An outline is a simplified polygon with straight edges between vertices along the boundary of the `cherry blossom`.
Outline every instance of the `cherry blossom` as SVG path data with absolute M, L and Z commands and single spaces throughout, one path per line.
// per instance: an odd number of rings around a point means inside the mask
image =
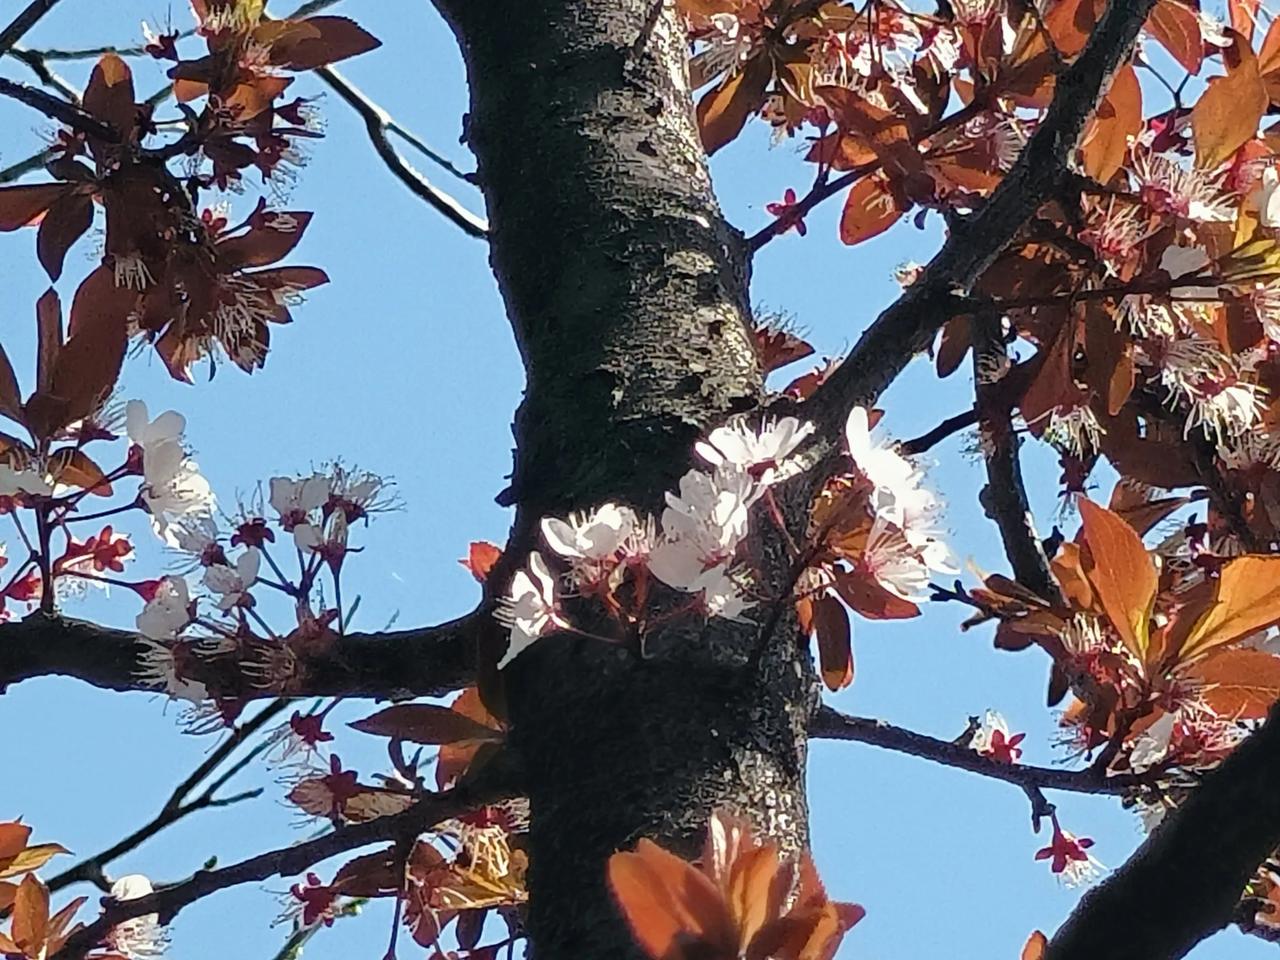
M 145 453 L 168 444 L 182 444 L 186 423 L 185 417 L 176 411 L 170 410 L 160 414 L 154 420 L 150 420 L 147 404 L 140 400 L 130 400 L 126 406 L 125 414 L 127 435 L 131 442 L 141 448 Z
M 1202 222 L 1232 222 L 1235 218 L 1234 200 L 1224 189 L 1224 172 L 1208 172 L 1195 168 L 1182 166 L 1162 154 L 1145 151 L 1134 151 L 1132 169 L 1138 184 L 1140 196 L 1149 209 L 1156 213 Z
M 501 600 L 498 612 L 499 619 L 510 626 L 509 644 L 506 652 L 497 665 L 499 670 L 503 669 L 540 637 L 569 626 L 559 611 L 555 590 L 555 581 L 540 553 L 530 552 L 526 569 L 518 570 L 513 577 L 508 595 Z
M 816 429 L 812 423 L 802 422 L 793 416 L 766 421 L 758 430 L 741 423 L 714 429 L 705 440 L 696 444 L 696 452 L 709 464 L 716 468 L 728 467 L 743 471 L 767 485 L 792 474 L 795 469 L 788 469 L 787 460 Z
M 261 562 L 261 552 L 255 548 L 247 548 L 236 560 L 234 566 L 223 563 L 214 564 L 206 568 L 203 583 L 213 592 L 221 595 L 217 607 L 224 612 L 238 606 L 252 606 L 253 600 L 249 590 L 257 579 Z
M 732 557 L 738 545 L 747 534 L 750 508 L 763 492 L 754 480 L 744 471 L 722 467 L 710 474 L 696 470 L 688 471 L 680 480 L 678 494 L 666 493 L 667 506 L 662 515 L 662 529 L 665 542 L 683 541 L 688 545 L 678 548 L 696 550 L 706 568 Z
M 370 472 L 347 467 L 340 463 L 331 465 L 330 478 L 330 496 L 325 510 L 342 510 L 349 524 L 367 518 L 371 514 L 395 509 L 398 502 L 393 494 L 389 493 L 390 483 L 384 478 Z
M 156 641 L 173 640 L 191 622 L 193 607 L 186 579 L 180 576 L 170 576 L 162 579 L 156 588 L 153 597 L 146 604 L 142 612 L 137 615 L 136 626 L 142 636 Z
M 146 960 L 162 955 L 168 946 L 168 933 L 160 923 L 158 914 L 153 913 L 131 918 L 113 926 L 105 937 L 105 945 L 116 953 L 131 960 Z M 110 886 L 109 897 L 120 901 L 135 900 L 154 893 L 154 888 L 148 877 L 140 874 L 131 874 L 119 878 Z
M 552 517 L 544 518 L 541 525 L 542 535 L 548 546 L 558 555 L 573 561 L 585 561 L 598 564 L 615 556 L 624 549 L 639 527 L 639 522 L 634 512 L 628 507 L 608 502 L 590 512 L 571 514 L 567 521 Z
M 868 412 L 864 407 L 857 406 L 851 409 L 846 422 L 845 435 L 848 452 L 859 472 L 869 480 L 877 492 L 886 492 L 892 502 L 912 498 L 918 485 L 918 473 L 915 466 L 891 446 L 876 443 L 871 440 Z
M 1256 191 L 1252 198 L 1257 205 L 1259 225 L 1268 229 L 1280 228 L 1280 172 L 1271 164 L 1263 169 Z
M 782 232 L 785 233 L 793 229 L 802 237 L 807 234 L 807 227 L 805 223 L 803 214 L 798 212 L 798 203 L 796 191 L 792 188 L 785 188 L 783 201 L 777 202 L 770 202 L 766 204 L 766 211 L 786 224 Z
M 169 527 L 176 523 L 188 523 L 197 518 L 211 515 L 217 501 L 208 482 L 200 473 L 198 466 L 177 442 L 164 442 L 143 451 L 143 471 L 144 483 L 140 491 L 140 497 L 151 518 L 153 531 L 170 546 L 177 546 L 176 536 Z
M 1001 714 L 989 709 L 985 714 L 982 724 L 974 733 L 969 745 L 976 752 L 998 762 L 1010 764 L 1016 763 L 1022 755 L 1020 744 L 1025 738 L 1025 733 L 1011 735 L 1007 723 Z
M 332 926 L 336 916 L 335 909 L 337 893 L 332 887 L 324 885 L 315 873 L 307 873 L 305 884 L 294 884 L 290 889 L 290 895 L 296 903 L 296 909 L 285 912 L 288 917 L 299 911 L 302 925 L 308 927 L 320 922 L 327 926 Z
M 904 600 L 914 602 L 929 599 L 929 568 L 918 549 L 909 542 L 902 530 L 881 516 L 877 516 L 869 533 L 863 554 L 858 563 L 859 567 L 873 576 L 885 589 Z
M 1069 886 L 1075 886 L 1089 882 L 1099 876 L 1104 868 L 1088 851 L 1095 843 L 1091 838 L 1078 838 L 1066 831 L 1061 829 L 1055 818 L 1053 836 L 1050 845 L 1039 850 L 1035 855 L 1035 860 L 1051 860 L 1051 871 L 1058 876 Z
M 310 517 L 327 503 L 331 492 L 331 479 L 324 474 L 314 473 L 310 477 L 300 478 L 274 477 L 269 480 L 269 503 L 279 516 L 282 528 L 291 532 L 297 525 L 309 522 Z

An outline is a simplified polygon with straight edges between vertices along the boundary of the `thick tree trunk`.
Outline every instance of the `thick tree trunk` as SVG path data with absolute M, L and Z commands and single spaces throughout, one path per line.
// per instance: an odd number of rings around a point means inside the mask
M 684 33 L 670 2 L 635 0 L 440 0 L 465 52 L 472 103 L 467 129 L 489 208 L 493 265 L 526 366 L 528 386 L 516 425 L 517 451 L 511 498 L 520 507 L 512 546 L 522 560 L 540 517 L 613 500 L 652 511 L 689 465 L 692 441 L 707 424 L 758 404 L 763 384 L 748 325 L 747 262 L 740 235 L 725 223 L 713 195 L 686 82 Z M 648 835 L 688 853 L 697 848 L 709 811 L 723 804 L 745 813 L 793 852 L 806 842 L 805 727 L 817 694 L 805 647 L 790 617 L 781 618 L 763 657 L 754 658 L 760 626 L 685 618 L 650 639 L 649 658 L 597 642 L 563 637 L 543 641 L 506 671 L 513 739 L 528 771 L 532 810 L 530 931 L 537 960 L 621 960 L 637 953 L 603 882 L 606 857 Z M 755 560 L 778 592 L 786 578 L 787 559 L 775 545 L 757 543 Z

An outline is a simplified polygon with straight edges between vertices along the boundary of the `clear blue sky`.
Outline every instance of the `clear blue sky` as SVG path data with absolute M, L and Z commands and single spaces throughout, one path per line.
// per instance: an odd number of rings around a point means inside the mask
M 466 237 L 405 191 L 377 161 L 353 115 L 331 96 L 321 102 L 329 126 L 292 196 L 292 205 L 318 214 L 290 263 L 321 265 L 334 280 L 295 312 L 296 325 L 278 330 L 266 370 L 250 379 L 229 366 L 194 388 L 171 382 L 159 362 L 146 353 L 127 364 L 123 394 L 186 413 L 199 462 L 225 503 L 274 474 L 302 470 L 336 455 L 397 479 L 406 510 L 378 521 L 364 540 L 370 548 L 351 565 L 350 593 L 363 595 L 356 627 L 369 630 L 439 621 L 471 609 L 478 589 L 455 561 L 473 538 L 504 540 L 509 514 L 492 503 L 510 466 L 510 419 L 523 387 L 521 370 L 481 243 Z M 840 956 L 912 960 L 948 955 L 1013 960 L 1031 929 L 1054 930 L 1079 898 L 1031 857 L 1048 839 L 1030 832 L 1027 800 L 1016 788 L 859 745 L 814 743 L 810 779 L 815 854 L 831 894 L 864 903 L 869 915 L 847 939 Z M 5 778 L 0 820 L 22 815 L 45 838 L 87 855 L 146 821 L 213 742 L 180 733 L 174 708 L 149 695 L 109 695 L 72 682 L 30 681 L 0 696 Z M 939 607 L 912 623 L 856 623 L 857 681 L 834 705 L 950 739 L 988 706 L 1002 711 L 1014 729 L 1028 732 L 1025 761 L 1053 764 L 1056 717 L 1043 704 L 1048 663 L 1036 652 L 1013 655 L 992 650 L 989 629 L 959 633 L 963 610 Z M 908 221 L 856 250 L 837 242 L 837 200 L 812 215 L 806 240 L 791 234 L 765 248 L 754 265 L 754 302 L 792 315 L 822 354 L 840 354 L 897 291 L 891 272 L 900 261 L 928 259 L 940 241 L 936 226 L 919 232 Z M 471 160 L 457 142 L 466 105 L 462 66 L 451 36 L 426 0 L 412 3 L 347 2 L 339 7 L 384 40 L 383 48 L 342 67 L 348 75 L 406 125 L 466 168 Z M 215 854 L 226 863 L 302 837 L 272 775 L 258 768 L 240 782 L 267 787 L 262 799 L 227 810 L 199 814 L 126 858 L 111 871 L 178 880 Z M 188 908 L 176 922 L 174 955 L 193 960 L 272 957 L 286 934 L 268 927 L 289 880 L 227 892 Z M 768 222 L 763 206 L 812 174 L 788 144 L 769 150 L 766 130 L 756 127 L 714 161 L 718 193 L 733 222 L 750 231 Z M 35 47 L 136 43 L 139 22 L 190 24 L 184 2 L 64 0 L 27 40 Z M 956 552 L 986 570 L 1005 570 L 993 528 L 975 504 L 982 470 L 954 438 L 932 451 L 931 480 L 946 496 Z M 27 383 L 32 373 L 33 305 L 46 284 L 30 231 L 0 236 L 0 338 Z M 964 371 L 939 384 L 926 360 L 917 360 L 883 400 L 892 435 L 910 437 L 969 405 L 972 386 Z M 1110 867 L 1122 863 L 1143 837 L 1138 821 L 1111 799 L 1055 795 L 1065 828 L 1098 840 L 1093 852 Z M 315 959 L 382 956 L 391 912 L 381 903 L 313 939 L 306 954 Z M 32 153 L 49 124 L 23 107 L 0 101 L 0 168 Z M 1196 960 L 1247 960 L 1275 950 L 1230 931 L 1194 950 Z M 1046 531 L 1054 508 L 1056 469 L 1048 457 L 1034 456 L 1028 466 L 1037 515 Z M 138 605 L 130 595 L 80 604 L 67 612 L 130 626 Z M 380 745 L 349 730 L 338 739 L 339 755 L 366 774 L 379 770 Z M 62 290 L 65 301 L 95 254 L 92 239 L 72 249 Z M 149 92 L 163 81 L 158 65 L 139 61 L 138 90 Z M 478 196 L 421 163 L 422 169 L 481 211 Z M 149 543 L 135 569 L 154 571 L 163 560 Z M 0 23 L 26 2 L 0 0 Z M 293 90 L 317 94 L 318 83 L 304 76 Z M 0 65 L 4 76 L 29 79 L 11 62 Z M 67 77 L 82 84 L 85 70 L 68 64 Z M 344 704 L 344 720 L 372 710 Z

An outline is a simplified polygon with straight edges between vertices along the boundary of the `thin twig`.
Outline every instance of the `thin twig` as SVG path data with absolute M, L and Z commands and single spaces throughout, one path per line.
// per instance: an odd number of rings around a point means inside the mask
M 32 107 L 45 115 L 93 138 L 111 143 L 117 143 L 122 139 L 119 132 L 86 112 L 75 104 L 34 87 L 0 77 L 0 94 L 11 98 Z
M 518 795 L 518 773 L 496 756 L 472 783 L 463 783 L 450 790 L 426 796 L 405 811 L 358 824 L 345 825 L 319 837 L 255 856 L 225 867 L 197 871 L 190 879 L 137 899 L 109 902 L 100 918 L 76 933 L 55 956 L 59 960 L 79 960 L 105 937 L 110 928 L 139 915 L 158 914 L 162 923 L 168 923 L 183 907 L 225 888 L 281 876 L 292 876 L 329 857 L 378 842 L 410 840 L 439 823 L 481 806 Z
M 927 451 L 943 440 L 974 425 L 977 421 L 977 412 L 974 407 L 961 413 L 948 418 L 927 432 L 900 444 L 901 452 L 907 455 L 916 455 Z
M 846 715 L 823 705 L 808 727 L 810 738 L 861 742 L 917 757 L 1029 789 L 1042 790 L 1047 789 L 1101 795 L 1123 795 L 1149 784 L 1142 776 L 1129 774 L 1104 776 L 1090 769 L 1075 771 L 996 761 L 964 746 L 891 725 L 879 720 Z
M 2 57 L 46 14 L 57 4 L 60 0 L 32 0 L 18 16 L 0 31 L 0 57 Z
M 976 404 L 984 439 L 983 448 L 988 482 L 980 497 L 985 510 L 998 527 L 1006 555 L 1018 582 L 1041 597 L 1057 606 L 1065 602 L 1034 524 L 1022 475 L 1019 452 L 1020 440 L 1012 425 L 1011 400 L 1001 388 L 1001 379 L 1007 371 L 1009 363 L 998 312 L 993 308 L 976 311 L 972 316 L 973 346 Z
M 267 705 L 252 718 L 239 726 L 198 766 L 176 786 L 158 814 L 150 821 L 116 843 L 95 855 L 87 858 L 49 879 L 47 885 L 52 892 L 76 882 L 85 881 L 98 882 L 108 864 L 134 849 L 172 824 L 198 810 L 228 805 L 261 792 L 255 791 L 220 799 L 216 798 L 216 792 L 258 754 L 255 750 L 222 774 L 199 796 L 193 800 L 188 799 L 197 786 L 215 771 L 238 748 L 250 737 L 287 707 L 289 700 L 279 699 Z
M 375 151 L 395 176 L 413 193 L 422 199 L 469 235 L 484 239 L 489 231 L 487 222 L 466 210 L 456 199 L 434 186 L 418 171 L 403 158 L 390 142 L 388 132 L 394 122 L 385 110 L 371 100 L 333 67 L 321 67 L 315 71 L 316 75 L 342 98 L 364 120 L 367 132 Z

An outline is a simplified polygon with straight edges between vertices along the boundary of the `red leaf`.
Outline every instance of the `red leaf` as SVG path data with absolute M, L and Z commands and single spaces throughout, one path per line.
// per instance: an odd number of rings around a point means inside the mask
M 107 53 L 101 57 L 93 70 L 83 97 L 83 106 L 86 111 L 118 131 L 126 141 L 131 138 L 137 119 L 134 89 L 130 69 L 123 59 L 113 53 Z
M 351 19 L 337 16 L 317 16 L 298 21 L 285 22 L 285 27 L 270 44 L 270 58 L 273 65 L 299 71 L 310 70 L 376 49 L 381 46 L 381 41 L 366 31 Z M 255 33 L 255 40 L 260 32 L 272 25 L 264 23 Z
M 768 56 L 760 55 L 750 60 L 738 71 L 703 96 L 697 105 L 696 113 L 703 146 L 708 155 L 712 154 L 736 138 L 750 117 L 756 113 L 762 104 L 767 86 L 772 75 L 772 68 Z
M 848 614 L 841 602 L 830 596 L 820 596 L 812 602 L 812 622 L 816 636 L 822 677 L 829 690 L 837 691 L 850 685 L 854 677 L 854 663 Z
M 391 706 L 363 719 L 349 724 L 352 728 L 369 734 L 431 745 L 449 744 L 467 741 L 478 742 L 498 742 L 504 738 L 503 732 L 473 720 L 456 711 L 438 705 L 413 703 Z
M 63 344 L 61 307 L 59 297 L 51 287 L 39 299 L 36 306 L 38 345 L 37 350 L 37 390 L 46 392 L 51 388 L 53 371 L 57 358 Z
M 257 211 L 251 218 L 249 230 L 242 235 L 229 238 L 218 243 L 215 250 L 224 268 L 228 270 L 262 266 L 277 262 L 293 250 L 301 239 L 313 215 L 309 212 Z
M 460 564 L 470 571 L 477 582 L 484 583 L 490 571 L 500 558 L 502 554 L 502 549 L 487 541 L 475 541 L 470 544 L 467 558 L 459 559 Z
M 1204 43 L 1199 19 L 1196 11 L 1179 0 L 1159 0 L 1151 12 L 1145 27 L 1182 67 L 1192 74 L 1197 74 L 1202 66 Z
M 115 286 L 113 270 L 100 266 L 85 279 L 77 290 L 72 304 L 68 339 L 59 351 L 51 373 L 48 389 L 39 391 L 28 400 L 26 411 L 30 428 L 41 437 L 47 437 L 68 424 L 89 415 L 111 390 L 118 376 L 124 357 L 128 317 L 137 302 L 137 292 Z
M 23 423 L 22 403 L 18 384 L 15 373 L 1 343 L 0 345 L 0 413 L 19 423 Z
M 850 190 L 842 213 L 839 230 L 841 239 L 845 244 L 852 245 L 865 241 L 885 231 L 899 219 L 905 211 L 881 176 L 874 174 L 860 179 Z
M 1098 599 L 1128 650 L 1140 659 L 1145 659 L 1148 643 L 1149 621 L 1158 583 L 1156 569 L 1139 536 L 1123 518 L 1082 497 L 1079 501 L 1084 536 L 1093 563 L 1085 565 L 1085 573 Z
M 834 586 L 841 599 L 859 614 L 869 619 L 906 619 L 916 617 L 921 613 L 914 603 L 903 599 L 885 589 L 869 574 L 855 573 L 837 573 Z
M 811 355 L 815 352 L 813 346 L 801 338 L 788 331 L 764 324 L 753 329 L 763 372 L 767 374 L 782 367 Z
M 1048 941 L 1044 933 L 1037 930 L 1030 935 L 1021 952 L 1020 960 L 1044 960 L 1048 947 Z
M 43 214 L 61 197 L 72 189 L 70 185 L 62 183 L 42 184 L 0 187 L 0 231 L 12 231 L 34 223 Z
M 1230 26 L 1251 42 L 1256 27 L 1258 10 L 1261 5 L 1261 0 L 1228 0 Z
M 91 226 L 95 214 L 92 196 L 77 192 L 70 192 L 61 197 L 51 205 L 40 225 L 37 237 L 37 256 L 52 282 L 61 276 L 67 251 Z

